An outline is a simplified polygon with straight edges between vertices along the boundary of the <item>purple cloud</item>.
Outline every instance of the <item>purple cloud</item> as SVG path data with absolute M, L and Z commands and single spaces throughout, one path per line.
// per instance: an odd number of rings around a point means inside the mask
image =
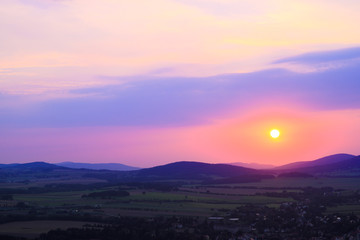
M 316 52 L 303 54 L 296 56 L 280 59 L 272 63 L 290 63 L 311 64 L 316 64 L 329 62 L 336 61 L 350 60 L 358 58 L 360 58 L 360 47 L 353 47 L 355 48 L 350 48 L 342 49 L 327 51 Z
M 35 103 L 22 108 L 11 109 L 4 107 L 0 107 L 0 127 L 14 126 L 23 127 L 60 127 L 83 126 L 137 126 L 146 125 L 150 126 L 183 125 L 202 123 L 232 111 L 241 111 L 252 105 L 254 109 L 258 103 L 268 103 L 274 101 L 286 103 L 292 101 L 305 105 L 315 110 L 342 109 L 360 108 L 360 62 L 345 67 L 310 73 L 297 73 L 281 69 L 276 69 L 243 74 L 230 74 L 199 78 L 193 78 L 175 77 L 171 78 L 151 77 L 139 77 L 139 81 L 134 80 L 124 83 L 124 77 L 118 78 L 123 84 L 108 86 L 73 90 L 72 93 L 84 96 L 79 98 L 58 99 Z M 333 57 L 333 53 L 324 55 L 332 59 L 344 59 L 344 55 L 350 57 L 342 51 L 339 57 Z M 11 97 L 3 94 L 0 98 L 4 101 Z M 319 61 L 327 58 L 318 55 Z M 317 56 L 310 54 L 306 56 Z

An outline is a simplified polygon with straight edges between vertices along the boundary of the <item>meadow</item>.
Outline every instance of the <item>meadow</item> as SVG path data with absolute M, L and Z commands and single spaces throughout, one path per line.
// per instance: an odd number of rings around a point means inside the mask
M 333 195 L 345 197 L 352 196 L 360 191 L 357 178 L 276 178 L 274 179 L 266 179 L 259 182 L 248 183 L 208 185 L 194 182 L 185 183 L 170 190 L 159 190 L 155 188 L 145 187 L 141 184 L 117 184 L 97 185 L 90 181 L 83 186 L 63 191 L 52 190 L 53 187 L 44 186 L 42 182 L 26 184 L 16 183 L 1 183 L 1 191 L 14 191 L 10 200 L 2 200 L 0 214 L 0 235 L 4 234 L 16 236 L 35 237 L 52 229 L 75 227 L 80 228 L 87 223 L 95 223 L 113 221 L 120 217 L 130 217 L 153 218 L 161 216 L 166 217 L 193 217 L 206 220 L 210 217 L 228 217 L 241 208 L 268 209 L 279 209 L 282 204 L 289 204 L 303 201 L 298 199 L 311 197 L 314 192 L 320 191 L 320 197 L 324 188 Z M 360 202 L 351 200 L 351 202 L 337 202 L 326 208 L 325 214 L 355 214 L 360 216 Z M 127 196 L 90 197 L 92 193 L 115 192 L 120 189 L 126 189 Z M 61 181 L 53 184 L 63 184 Z M 40 222 L 46 220 L 47 224 Z
M 71 221 L 52 221 L 46 220 L 48 221 L 28 221 L 12 222 L 8 223 L 0 224 L 0 234 L 21 237 L 34 238 L 38 236 L 42 233 L 48 232 L 53 229 L 60 229 L 77 228 L 81 228 L 87 225 L 95 224 L 91 222 Z
M 259 182 L 251 183 L 210 185 L 192 184 L 182 186 L 176 191 L 171 191 L 167 192 L 150 189 L 140 189 L 136 188 L 128 191 L 131 195 L 124 197 L 114 197 L 110 199 L 94 198 L 82 198 L 83 195 L 94 192 L 94 190 L 72 191 L 39 193 L 33 194 L 13 194 L 14 201 L 20 202 L 24 202 L 30 206 L 45 208 L 77 208 L 99 206 L 108 214 L 112 210 L 118 214 L 128 214 L 132 211 L 144 211 L 153 213 L 153 215 L 163 214 L 168 215 L 197 215 L 208 216 L 215 213 L 220 214 L 219 210 L 224 209 L 233 209 L 240 205 L 250 204 L 261 205 L 277 206 L 281 203 L 295 201 L 288 197 L 274 197 L 263 195 L 267 193 L 281 193 L 285 191 L 289 193 L 293 192 L 298 193 L 305 187 L 321 188 L 326 187 L 331 187 L 337 190 L 359 191 L 358 178 L 290 178 L 288 179 L 266 179 Z M 102 191 L 106 190 L 117 189 L 119 186 L 114 186 L 97 189 L 95 191 Z M 15 187 L 19 188 L 18 183 Z M 11 184 L 6 185 L 9 188 Z

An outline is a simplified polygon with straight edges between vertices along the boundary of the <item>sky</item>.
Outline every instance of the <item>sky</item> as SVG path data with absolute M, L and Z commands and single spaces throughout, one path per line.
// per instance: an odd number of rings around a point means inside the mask
M 360 30 L 360 2 L 356 0 L 291 0 L 154 0 L 150 1 L 140 0 L 125 1 L 109 0 L 1 0 L 0 5 L 0 163 L 18 163 L 40 161 L 53 163 L 67 161 L 96 163 L 115 162 L 140 167 L 149 167 L 177 161 L 197 161 L 213 163 L 250 162 L 278 165 L 296 161 L 313 160 L 327 155 L 339 153 L 360 154 Z M 270 131 L 275 128 L 280 131 L 280 138 L 270 138 Z

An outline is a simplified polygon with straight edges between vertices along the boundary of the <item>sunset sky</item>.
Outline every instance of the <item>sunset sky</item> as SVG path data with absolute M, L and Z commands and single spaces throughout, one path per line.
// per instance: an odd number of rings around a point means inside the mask
M 199 161 L 212 163 L 251 162 L 278 165 L 296 161 L 312 160 L 335 153 L 360 154 L 360 0 L 156 0 L 149 1 L 143 0 L 0 0 L 0 163 L 19 163 L 36 161 L 57 162 L 69 161 L 80 162 L 116 162 L 139 167 L 148 167 L 178 161 Z M 271 138 L 270 131 L 275 128 L 281 132 L 279 138 Z

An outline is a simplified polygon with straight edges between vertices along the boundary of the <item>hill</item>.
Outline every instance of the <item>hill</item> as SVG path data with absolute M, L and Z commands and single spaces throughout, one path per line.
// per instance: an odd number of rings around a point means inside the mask
M 264 174 L 258 170 L 236 166 L 225 164 L 212 164 L 197 162 L 177 162 L 151 168 L 143 169 L 136 171 L 132 171 L 134 179 L 149 180 L 168 180 L 172 179 L 193 180 L 205 180 L 220 179 L 218 178 L 240 181 L 245 178 L 252 181 L 256 181 L 261 179 L 269 177 L 269 175 Z
M 256 173 L 256 170 L 242 167 L 225 164 L 213 164 L 198 162 L 188 162 L 185 161 L 181 162 L 177 162 L 145 169 L 139 170 L 138 173 L 140 175 L 152 176 L 150 175 L 159 176 L 187 176 L 192 177 L 196 175 L 199 176 L 204 175 L 208 176 L 210 175 L 223 177 L 236 176 L 243 174 Z
M 296 162 L 284 165 L 274 168 L 276 170 L 285 170 L 292 169 L 307 168 L 321 166 L 336 163 L 346 160 L 350 159 L 356 156 L 348 154 L 335 154 L 333 155 L 327 156 L 316 160 L 310 161 L 306 161 Z
M 55 165 L 69 168 L 78 169 L 85 169 L 100 170 L 104 170 L 123 171 L 128 171 L 139 170 L 140 168 L 130 166 L 122 164 L 116 163 L 87 163 L 67 162 L 62 162 L 60 163 L 56 163 Z
M 177 162 L 155 167 L 137 170 L 125 171 L 86 169 L 69 168 L 52 164 L 40 162 L 33 162 L 35 163 L 19 164 L 11 166 L 7 165 L 0 169 L 0 182 L 15 182 L 28 181 L 33 182 L 53 180 L 65 180 L 70 182 L 76 179 L 95 179 L 110 182 L 145 182 L 170 181 L 174 180 L 189 181 L 197 180 L 210 183 L 225 183 L 248 182 L 260 181 L 265 178 L 271 178 L 274 176 L 258 170 L 225 164 L 212 164 L 197 162 Z
M 46 183 L 50 181 L 67 181 L 71 183 L 76 179 L 88 179 L 87 174 L 94 172 L 98 174 L 102 174 L 103 172 L 99 170 L 97 171 L 93 170 L 81 169 L 73 169 L 60 166 L 44 162 L 30 162 L 32 163 L 18 164 L 7 164 L 0 165 L 0 182 L 42 182 Z M 94 175 L 93 179 L 100 179 Z
M 235 162 L 233 163 L 227 163 L 230 165 L 243 167 L 255 169 L 270 169 L 275 167 L 275 165 L 265 164 L 251 163 Z
M 318 176 L 360 176 L 360 156 L 348 158 L 353 155 L 343 154 L 337 154 L 309 162 L 298 162 L 293 164 L 289 164 L 278 168 L 267 170 L 259 170 L 226 164 L 213 164 L 198 162 L 177 162 L 145 169 L 121 171 L 79 168 L 70 168 L 42 162 L 35 162 L 23 164 L 0 164 L 0 182 L 34 182 L 65 181 L 70 183 L 81 180 L 83 182 L 87 181 L 94 182 L 105 181 L 114 183 L 121 182 L 147 182 L 164 181 L 181 180 L 200 181 L 210 183 L 223 183 L 252 182 L 267 178 L 272 178 L 274 174 L 284 177 L 293 177 L 306 176 L 302 174 Z M 88 164 L 92 167 L 96 167 L 103 168 L 102 164 Z M 75 167 L 85 166 L 81 164 Z M 117 167 L 122 164 L 116 164 Z M 105 166 L 110 166 L 106 163 Z
M 360 176 L 360 156 L 356 156 L 356 157 L 338 162 L 333 163 L 329 164 L 312 167 L 300 168 L 297 169 L 298 172 L 321 175 L 338 176 Z
M 0 170 L 19 172 L 26 171 L 31 171 L 35 172 L 44 171 L 51 171 L 57 169 L 64 169 L 64 167 L 59 166 L 52 164 L 44 162 L 30 162 L 32 163 L 16 164 L 4 164 L 0 165 Z

